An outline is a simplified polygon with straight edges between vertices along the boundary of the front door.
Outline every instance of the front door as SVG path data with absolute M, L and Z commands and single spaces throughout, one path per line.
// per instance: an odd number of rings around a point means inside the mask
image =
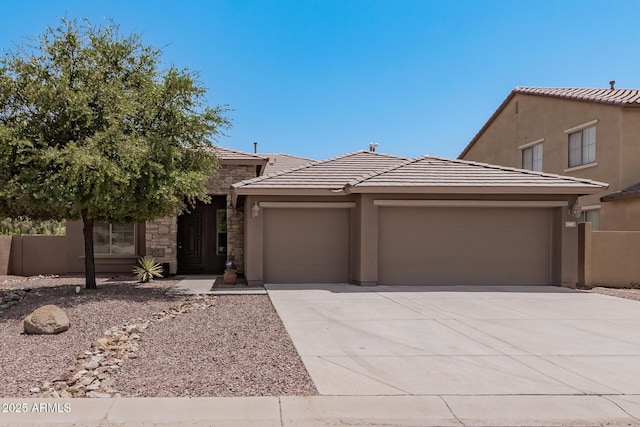
M 213 196 L 211 204 L 198 203 L 190 212 L 178 216 L 178 272 L 183 274 L 188 273 L 220 273 L 224 271 L 224 264 L 226 260 L 226 196 Z

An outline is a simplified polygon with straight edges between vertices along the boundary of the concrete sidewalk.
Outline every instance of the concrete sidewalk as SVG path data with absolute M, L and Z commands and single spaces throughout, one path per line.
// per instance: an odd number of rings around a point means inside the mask
M 640 396 L 569 396 L 565 395 L 527 396 L 520 395 L 486 396 L 343 396 L 212 398 L 130 398 L 106 399 L 0 399 L 0 427 L 33 426 L 75 426 L 96 427 L 119 426 L 188 426 L 246 427 L 377 426 L 633 426 L 640 425 Z M 26 409 L 26 413 L 15 413 L 17 406 Z

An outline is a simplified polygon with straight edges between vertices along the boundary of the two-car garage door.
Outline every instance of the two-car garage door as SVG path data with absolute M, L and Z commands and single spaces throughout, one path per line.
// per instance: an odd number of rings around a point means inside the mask
M 410 284 L 450 285 L 455 284 L 546 285 L 551 283 L 552 236 L 551 232 L 552 212 L 551 208 L 457 207 L 378 207 L 378 283 L 391 285 Z M 351 209 L 299 209 L 264 209 L 263 275 L 266 283 L 345 283 L 349 281 L 349 228 Z M 362 263 L 372 262 L 363 258 Z
M 487 207 L 471 208 L 449 207 L 380 207 L 379 212 L 379 264 L 378 284 L 453 284 L 548 285 L 551 280 L 551 210 L 546 208 L 503 208 Z

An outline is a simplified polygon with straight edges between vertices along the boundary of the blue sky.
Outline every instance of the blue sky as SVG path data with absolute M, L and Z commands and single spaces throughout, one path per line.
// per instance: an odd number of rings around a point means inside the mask
M 640 88 L 640 35 L 637 19 L 640 14 L 640 1 L 549 1 L 377 0 L 219 1 L 106 1 L 53 1 L 3 0 L 0 21 L 0 49 L 6 49 L 56 23 L 62 17 L 87 18 L 94 24 L 102 24 L 110 17 L 126 32 L 142 33 L 144 43 L 164 48 L 163 61 L 199 71 L 211 104 L 229 104 L 233 126 L 218 144 L 250 152 L 257 140 L 260 152 L 284 152 L 319 159 L 367 148 L 371 140 L 379 143 L 378 151 L 412 157 L 423 154 L 456 157 L 515 86 L 576 87 L 607 87 L 612 78 L 620 88 Z

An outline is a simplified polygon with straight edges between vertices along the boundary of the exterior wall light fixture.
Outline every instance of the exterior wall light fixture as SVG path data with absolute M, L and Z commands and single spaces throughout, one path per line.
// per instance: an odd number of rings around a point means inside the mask
M 253 218 L 254 218 L 258 217 L 260 212 L 260 208 L 257 201 L 256 201 L 251 209 L 251 213 Z
M 579 218 L 581 214 L 581 207 L 577 201 L 576 201 L 573 206 L 569 208 L 568 212 L 571 217 L 575 219 Z

